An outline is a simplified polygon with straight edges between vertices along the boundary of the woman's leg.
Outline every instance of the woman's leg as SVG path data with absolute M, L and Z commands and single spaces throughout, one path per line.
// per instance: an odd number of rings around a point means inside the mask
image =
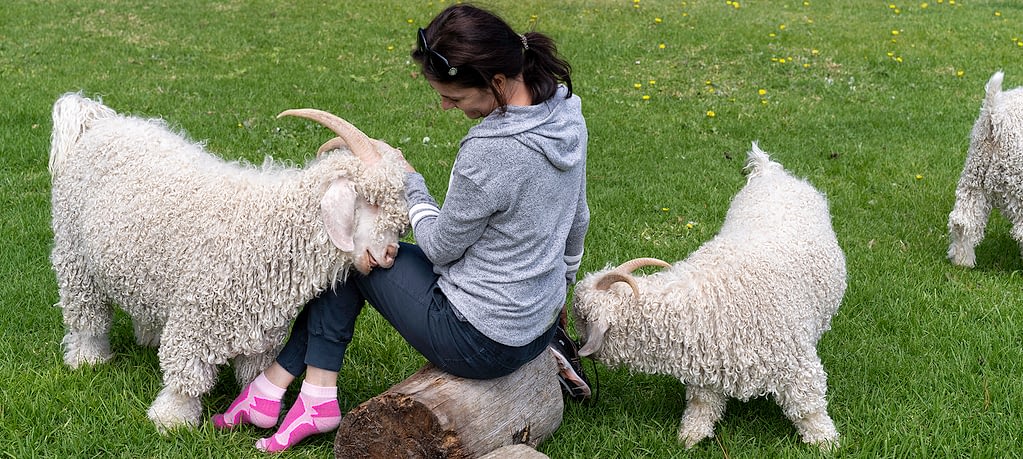
M 411 244 L 402 244 L 398 258 L 391 269 L 375 270 L 366 276 L 355 275 L 352 280 L 369 303 L 417 350 L 440 369 L 457 376 L 478 379 L 487 379 L 506 375 L 534 358 L 547 347 L 553 335 L 554 328 L 528 345 L 518 348 L 502 345 L 491 340 L 459 317 L 436 284 L 437 276 L 433 271 L 433 266 L 419 247 Z
M 268 452 L 279 452 L 289 448 L 309 436 L 334 430 L 340 424 L 341 414 L 337 397 L 336 380 L 348 345 L 352 339 L 356 319 L 365 301 L 350 279 L 325 292 L 306 306 L 294 325 L 288 341 L 278 356 L 277 362 L 271 369 L 280 368 L 283 380 L 290 376 L 292 380 L 305 372 L 305 377 L 298 397 L 284 418 L 275 434 L 257 441 L 256 448 Z
M 309 368 L 306 381 L 310 386 L 308 392 L 319 394 L 334 392 L 332 400 L 336 406 L 336 377 L 346 348 L 351 339 L 355 319 L 364 301 L 355 287 L 342 284 L 309 302 L 296 319 L 287 342 L 272 365 L 266 369 L 251 383 L 247 385 L 224 413 L 213 415 L 212 420 L 216 428 L 227 429 L 243 424 L 251 424 L 264 428 L 275 427 L 279 418 L 282 398 L 286 388 Z M 304 397 L 300 394 L 300 400 L 311 406 L 318 406 L 331 401 L 317 395 L 308 394 Z M 303 403 L 296 403 L 289 412 L 288 420 L 292 410 Z M 323 389 L 315 392 L 315 386 Z M 325 425 L 322 419 L 320 425 Z

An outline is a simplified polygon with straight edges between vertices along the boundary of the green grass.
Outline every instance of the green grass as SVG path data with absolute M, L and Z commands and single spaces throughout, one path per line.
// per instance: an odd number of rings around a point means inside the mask
M 829 196 L 836 231 L 848 258 L 849 286 L 842 308 L 818 348 L 829 374 L 830 411 L 843 437 L 837 457 L 1002 457 L 1023 455 L 1023 354 L 1019 298 L 1023 264 L 1006 220 L 995 214 L 972 271 L 946 262 L 946 220 L 985 82 L 995 70 L 1006 70 L 1005 87 L 1023 86 L 1023 3 L 989 0 L 889 2 L 832 0 L 740 1 L 737 8 L 726 0 L 652 1 L 487 2 L 519 30 L 537 29 L 554 36 L 571 64 L 590 130 L 589 197 L 593 216 L 582 272 L 640 255 L 679 260 L 717 232 L 731 196 L 742 186 L 744 155 L 753 139 L 796 174 L 806 177 Z M 162 117 L 225 157 L 259 162 L 266 154 L 303 163 L 330 134 L 307 123 L 273 118 L 281 110 L 297 107 L 327 108 L 402 149 L 441 197 L 457 143 L 473 122 L 439 108 L 438 100 L 408 59 L 415 31 L 451 1 L 323 2 L 303 1 L 12 1 L 0 9 L 0 277 L 0 457 L 263 457 L 251 447 L 262 431 L 216 432 L 208 426 L 159 436 L 144 414 L 161 385 L 155 351 L 134 345 L 127 317 L 118 315 L 112 339 L 117 358 L 107 365 L 71 371 L 62 364 L 60 342 L 63 332 L 54 277 L 49 265 L 49 177 L 46 169 L 52 104 L 63 92 L 81 90 L 122 112 Z M 716 435 L 686 453 L 674 439 L 684 405 L 684 386 L 670 378 L 599 367 L 600 401 L 596 406 L 567 405 L 563 425 L 540 449 L 552 457 L 816 457 L 770 399 L 730 403 Z M 340 380 L 343 409 L 351 408 L 411 374 L 424 362 L 373 312 L 365 313 Z M 238 389 L 227 370 L 205 401 L 207 415 L 227 405 Z M 332 437 L 323 435 L 287 453 L 289 457 L 330 457 Z

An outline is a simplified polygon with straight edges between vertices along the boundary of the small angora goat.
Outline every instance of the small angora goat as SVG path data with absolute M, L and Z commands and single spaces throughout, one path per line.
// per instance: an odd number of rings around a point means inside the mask
M 137 342 L 157 347 L 164 386 L 147 413 L 161 431 L 178 425 L 198 425 L 201 419 L 201 397 L 214 386 L 219 365 L 232 360 L 238 382 L 245 384 L 272 362 L 291 324 L 305 303 L 344 277 L 351 266 L 364 273 L 376 266 L 389 267 L 396 254 L 399 235 L 408 227 L 403 162 L 386 144 L 371 140 L 348 123 L 327 113 L 309 109 L 282 112 L 320 121 L 343 137 L 352 150 L 335 150 L 311 162 L 303 169 L 276 164 L 268 158 L 262 167 L 224 161 L 166 127 L 164 122 L 120 115 L 100 103 L 69 92 L 54 104 L 51 154 L 53 247 L 51 258 L 56 275 L 66 331 L 64 361 L 71 367 L 104 362 L 112 358 L 108 337 L 116 304 L 131 317 Z
M 954 207 L 949 216 L 948 227 L 950 235 L 948 258 L 956 265 L 971 267 L 975 265 L 975 248 L 983 238 L 986 225 L 992 208 L 997 208 L 1012 225 L 1011 235 L 1023 248 L 1023 87 L 1002 92 L 1003 73 L 999 71 L 992 76 L 985 87 L 986 94 L 978 117 L 972 129 L 967 157 L 955 192 L 956 198 Z
M 588 274 L 574 289 L 573 308 L 577 329 L 585 344 L 579 352 L 611 366 L 625 366 L 637 372 L 672 375 L 685 383 L 687 403 L 677 437 L 689 448 L 714 434 L 714 424 L 722 418 L 729 396 L 744 401 L 771 393 L 804 441 L 828 449 L 838 446 L 838 433 L 827 411 L 827 376 L 816 351 L 816 344 L 840 306 L 846 287 L 846 260 L 834 234 L 826 198 L 805 180 L 795 179 L 754 144 L 749 156 L 749 182 L 733 199 L 720 232 L 685 259 L 672 265 L 656 259 L 637 259 L 615 268 Z M 652 263 L 669 269 L 635 278 L 630 271 Z

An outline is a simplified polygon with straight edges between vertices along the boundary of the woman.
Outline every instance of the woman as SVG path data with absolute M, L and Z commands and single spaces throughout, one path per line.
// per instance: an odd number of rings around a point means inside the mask
M 424 29 L 418 29 L 418 44 L 412 55 L 429 84 L 440 96 L 443 109 L 459 108 L 468 118 L 483 118 L 463 139 L 452 169 L 444 205 L 439 207 L 428 191 L 423 177 L 410 165 L 406 190 L 416 245 L 403 243 L 391 268 L 374 270 L 366 275 L 351 272 L 348 281 L 309 303 L 297 319 L 288 341 L 275 362 L 245 388 L 225 413 L 213 416 L 215 427 L 227 429 L 246 422 L 266 428 L 276 425 L 285 388 L 305 372 L 301 392 L 274 435 L 257 441 L 257 449 L 280 452 L 310 435 L 331 431 L 339 425 L 341 415 L 337 400 L 336 380 L 358 315 L 366 301 L 379 311 L 413 347 L 442 370 L 460 377 L 486 379 L 508 375 L 550 347 L 562 363 L 562 382 L 573 398 L 586 398 L 590 392 L 578 364 L 574 345 L 564 332 L 563 303 L 580 263 L 589 217 L 585 194 L 585 168 L 587 133 L 578 97 L 571 94 L 570 66 L 558 56 L 553 41 L 542 33 L 517 34 L 498 16 L 467 4 L 446 8 Z

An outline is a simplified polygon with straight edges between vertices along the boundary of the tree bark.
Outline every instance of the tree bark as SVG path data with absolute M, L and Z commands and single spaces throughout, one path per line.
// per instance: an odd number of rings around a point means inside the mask
M 507 445 L 524 444 L 534 447 L 551 435 L 561 424 L 564 406 L 557 376 L 559 367 L 547 351 L 509 376 L 488 380 L 472 380 L 449 375 L 429 364 L 383 393 L 361 404 L 345 415 L 337 432 L 334 449 L 335 458 L 475 458 Z
M 516 444 L 499 448 L 479 458 L 480 459 L 549 459 L 549 457 L 533 448 L 523 444 Z

